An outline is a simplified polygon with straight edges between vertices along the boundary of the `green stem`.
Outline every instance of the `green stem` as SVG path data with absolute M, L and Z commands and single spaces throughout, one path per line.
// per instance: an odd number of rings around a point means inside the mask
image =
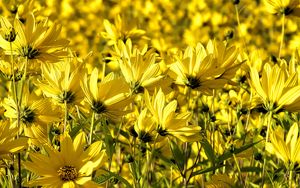
M 11 72 L 13 77 L 12 80 L 13 84 L 12 85 L 12 89 L 14 101 L 16 102 L 16 105 L 18 103 L 17 100 L 16 85 L 15 80 L 15 76 L 14 65 L 15 67 L 14 62 L 14 58 L 12 52 L 12 44 L 10 41 L 10 48 L 11 52 L 10 56 L 11 66 Z
M 64 123 L 64 127 L 63 132 L 66 132 L 67 125 L 68 113 L 67 101 L 65 100 L 64 100 L 65 114 Z
M 89 140 L 88 144 L 90 145 L 92 142 L 93 133 L 94 125 L 95 118 L 95 114 L 93 111 L 92 116 L 92 118 L 90 127 Z
M 19 128 L 20 126 L 20 106 L 18 104 L 17 92 L 15 78 L 14 65 L 14 58 L 12 52 L 12 42 L 10 42 L 10 58 L 11 64 L 12 82 L 13 82 L 11 86 L 12 88 L 12 92 L 13 98 L 16 104 L 17 118 L 17 127 Z M 17 154 L 18 166 L 18 186 L 21 187 L 22 178 L 21 177 L 21 160 L 20 153 Z M 18 130 L 17 138 L 19 138 L 19 129 Z
M 293 181 L 292 176 L 293 178 L 293 169 L 290 169 L 289 174 L 289 187 L 292 187 Z
M 148 184 L 149 180 L 149 169 L 152 164 L 153 154 L 154 153 L 157 140 L 157 139 L 159 135 L 158 133 L 157 133 L 154 140 L 153 144 L 153 148 L 152 146 L 150 153 L 149 152 L 147 149 L 147 154 L 145 171 L 144 175 L 147 177 L 145 179 L 144 177 L 142 178 L 147 180 L 145 181 L 143 181 L 142 187 L 144 187 L 144 183 L 147 181 Z
M 243 179 L 239 164 L 238 162 L 235 154 L 233 154 L 233 157 L 238 170 L 240 181 L 243 182 Z M 245 186 L 245 185 L 244 184 L 244 186 Z
M 270 110 L 268 119 L 267 130 L 265 144 L 265 149 L 266 151 L 266 147 L 269 137 L 270 128 L 272 119 L 273 112 L 271 111 Z M 266 164 L 266 158 L 264 158 L 263 168 L 262 179 L 262 187 L 264 183 L 265 170 Z
M 19 100 L 18 99 L 17 95 L 17 91 L 15 79 L 14 66 L 14 58 L 12 52 L 12 44 L 10 41 L 10 48 L 11 52 L 10 55 L 11 67 L 11 71 L 13 78 L 12 82 L 13 82 L 12 86 L 13 98 L 16 104 L 17 118 L 17 123 L 18 131 L 17 138 L 19 138 L 19 130 L 21 122 L 21 112 L 22 96 L 23 88 L 26 76 L 26 69 L 25 70 L 24 73 L 22 77 L 21 86 L 21 90 Z M 17 184 L 18 182 L 18 187 L 22 187 L 22 183 L 21 168 L 21 154 L 19 153 L 17 154 L 18 172 L 18 177 Z M 26 57 L 25 68 L 28 68 L 27 67 L 27 59 Z
M 104 61 L 102 68 L 102 79 L 103 81 L 105 77 L 106 67 L 106 63 Z
M 173 178 L 173 174 L 172 176 L 173 172 L 173 168 L 171 165 L 170 170 L 170 181 L 169 188 L 172 188 Z
M 28 61 L 29 63 L 27 56 L 26 59 L 24 68 L 24 72 L 21 81 L 21 86 L 20 90 L 19 99 L 17 102 L 17 125 L 20 129 L 21 119 L 21 109 L 22 103 L 23 91 L 26 79 L 27 73 L 27 69 Z M 21 156 L 19 152 L 18 154 L 18 179 L 19 177 L 18 182 L 19 187 L 22 187 L 22 183 L 21 168 Z
M 281 40 L 280 45 L 278 58 L 281 58 L 282 49 L 284 41 L 285 29 L 285 15 L 283 12 L 282 17 L 282 23 L 281 36 Z
M 187 170 L 188 160 L 188 151 L 187 153 L 188 149 L 188 142 L 185 142 L 184 145 L 184 157 L 185 155 L 184 159 L 184 163 L 183 176 L 183 184 L 185 188 L 189 187 L 188 186 Z
M 27 72 L 27 67 L 29 62 L 27 56 L 26 59 L 24 67 L 24 72 L 22 76 L 21 83 L 21 88 L 20 86 L 21 91 L 20 91 L 18 104 L 21 108 L 23 93 L 24 85 L 26 80 Z

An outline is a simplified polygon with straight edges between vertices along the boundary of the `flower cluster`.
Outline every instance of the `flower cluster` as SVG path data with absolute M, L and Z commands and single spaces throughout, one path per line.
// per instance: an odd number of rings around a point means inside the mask
M 71 0 L 25 0 L 13 1 L 7 0 L 0 3 L 0 187 L 130 187 L 134 188 L 157 187 L 295 187 L 300 184 L 300 137 L 299 133 L 300 91 L 300 30 L 300 0 L 192 0 L 188 1 L 174 0 L 137 0 L 133 1 Z

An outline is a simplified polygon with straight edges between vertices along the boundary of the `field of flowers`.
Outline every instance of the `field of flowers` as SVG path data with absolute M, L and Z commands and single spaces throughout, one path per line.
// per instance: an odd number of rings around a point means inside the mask
M 300 0 L 294 0 L 6 0 L 1 0 L 0 5 L 0 187 L 41 187 L 56 188 L 98 187 L 137 188 L 184 187 L 219 188 L 300 187 L 300 29 Z

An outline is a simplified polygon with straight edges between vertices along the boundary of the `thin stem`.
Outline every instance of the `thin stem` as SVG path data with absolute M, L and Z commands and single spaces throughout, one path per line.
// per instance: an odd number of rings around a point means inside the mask
M 19 96 L 19 102 L 18 100 L 19 104 L 17 105 L 21 106 L 22 102 L 23 93 L 24 85 L 26 80 L 27 72 L 27 68 L 29 61 L 27 57 L 26 58 L 26 59 L 24 67 L 24 72 L 22 76 L 21 83 L 21 88 L 20 88 L 21 90 Z
M 289 187 L 292 187 L 293 181 L 292 176 L 293 178 L 293 169 L 290 169 L 289 174 Z
M 272 118 L 273 112 L 271 111 L 270 110 L 268 119 L 267 130 L 265 144 L 265 148 L 266 150 L 267 141 L 268 143 L 270 129 Z M 262 187 L 264 183 L 265 170 L 266 164 L 266 158 L 264 158 L 263 168 L 262 179 Z
M 17 126 L 19 129 L 20 125 L 20 106 L 18 104 L 17 92 L 15 79 L 14 66 L 14 58 L 12 52 L 12 42 L 10 42 L 10 58 L 11 64 L 12 82 L 13 82 L 11 86 L 13 98 L 16 104 L 17 118 Z M 21 157 L 19 152 L 17 156 L 18 164 L 18 186 L 21 187 L 21 183 L 22 179 L 21 176 Z M 17 138 L 19 138 L 19 130 L 18 128 Z
M 282 17 L 282 23 L 281 36 L 281 40 L 280 44 L 279 53 L 278 57 L 281 58 L 282 49 L 284 41 L 285 29 L 285 15 L 283 12 Z
M 170 181 L 169 188 L 172 188 L 173 177 L 172 173 L 173 175 L 173 168 L 171 165 L 170 170 Z
M 64 100 L 65 114 L 64 123 L 64 127 L 63 132 L 65 132 L 67 127 L 68 112 L 67 101 L 68 100 Z
M 249 121 L 250 119 L 251 111 L 249 110 L 248 109 L 246 123 L 245 128 L 246 132 L 248 129 Z M 251 106 L 252 100 L 252 88 L 250 91 L 250 96 L 249 103 Z
M 94 126 L 95 114 L 93 111 L 92 116 L 92 118 L 90 127 L 89 140 L 88 144 L 90 145 L 92 142 L 93 132 Z
M 185 155 L 184 161 L 185 159 L 184 163 L 183 176 L 183 183 L 185 188 L 189 187 L 188 186 L 188 178 L 185 176 L 187 176 L 187 172 L 188 158 L 188 142 L 185 142 L 184 145 L 184 157 Z
M 18 156 L 18 186 L 21 187 L 22 187 L 22 183 L 21 168 L 21 155 L 19 151 Z
M 212 143 L 213 153 L 215 150 L 215 134 L 216 128 L 214 120 L 212 123 L 211 119 L 212 120 L 210 116 L 210 121 L 212 126 L 212 130 L 211 135 L 212 133 L 211 137 L 212 139 Z M 212 113 L 215 119 L 215 111 L 214 106 L 215 94 L 215 90 L 213 90 L 212 103 L 211 105 Z M 211 164 L 214 166 L 212 167 L 215 167 L 215 163 Z M 213 171 L 213 174 L 215 174 L 215 168 Z
M 147 156 L 146 161 L 147 159 L 146 163 L 145 174 L 147 182 L 149 182 L 149 174 L 148 174 L 150 170 L 149 169 L 152 164 L 153 154 L 154 153 L 157 140 L 157 139 L 159 135 L 158 133 L 157 133 L 154 140 L 153 145 L 153 147 L 152 147 L 149 155 L 149 151 L 147 149 Z M 143 181 L 142 187 L 144 187 L 144 185 L 145 181 Z
M 19 96 L 19 98 L 16 97 L 17 115 L 17 127 L 20 128 L 21 122 L 21 110 L 23 91 L 24 85 L 26 80 L 27 70 L 28 58 L 26 58 L 24 70 L 24 72 L 22 76 L 21 82 L 21 86 Z M 18 158 L 17 156 L 18 164 L 18 186 L 21 187 L 22 187 L 22 183 L 21 168 L 21 155 L 22 154 L 18 153 Z M 18 131 L 17 138 L 19 138 L 19 129 Z M 17 97 L 17 92 L 16 95 Z
M 238 170 L 239 177 L 241 182 L 243 182 L 243 179 L 239 164 L 235 155 L 234 153 L 233 156 L 233 157 Z
M 188 163 L 187 165 L 188 161 L 188 143 L 186 142 L 183 143 L 184 155 L 184 167 L 182 172 L 183 182 L 184 187 L 187 187 L 188 186 L 187 169 Z M 187 94 L 186 96 L 188 97 L 187 100 L 187 107 L 190 112 L 190 102 L 192 98 L 192 89 L 188 87 L 186 93 L 187 91 L 186 95 Z M 193 112 L 193 108 L 191 111 Z
M 106 63 L 104 61 L 102 68 L 102 79 L 103 81 L 105 77 L 106 67 Z
M 13 96 L 14 100 L 16 103 L 17 105 L 17 96 L 16 89 L 15 76 L 14 65 L 15 67 L 14 62 L 14 58 L 12 52 L 12 44 L 10 41 L 10 47 L 11 55 L 10 53 L 11 68 L 11 72 L 13 77 L 12 78 L 12 83 L 13 81 L 12 88 Z

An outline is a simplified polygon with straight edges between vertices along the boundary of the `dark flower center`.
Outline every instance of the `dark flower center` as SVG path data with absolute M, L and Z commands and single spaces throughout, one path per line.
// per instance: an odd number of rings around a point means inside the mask
M 75 180 L 78 176 L 78 173 L 75 167 L 68 165 L 67 165 L 63 167 L 60 167 L 58 171 L 57 171 L 59 176 L 62 181 L 71 181 Z
M 27 57 L 29 59 L 34 59 L 40 54 L 38 50 L 36 49 L 35 49 L 29 45 L 27 46 L 25 46 L 21 48 L 20 53 L 23 57 Z
M 67 102 L 68 104 L 73 102 L 75 98 L 75 94 L 73 92 L 69 91 L 63 91 L 59 96 L 59 102 L 62 103 Z
M 100 101 L 93 101 L 92 104 L 91 109 L 98 114 L 99 114 L 103 113 L 106 109 L 106 108 L 102 102 Z
M 138 133 L 135 131 L 134 126 L 131 126 L 129 129 L 129 131 L 130 135 L 134 137 L 134 138 L 138 137 Z
M 285 7 L 282 11 L 282 12 L 284 15 L 288 15 L 292 13 L 293 12 L 293 8 L 287 7 Z
M 162 128 L 163 127 L 159 127 L 157 131 L 158 131 L 159 135 L 163 136 L 167 136 L 168 134 L 167 130 Z
M 133 89 L 134 93 L 138 94 L 139 93 L 143 93 L 144 91 L 144 87 L 141 86 L 139 82 L 136 82 L 133 87 Z
M 28 107 L 24 107 L 23 111 L 21 113 L 21 121 L 24 123 L 33 123 L 35 119 L 35 114 L 33 110 L 32 110 Z
M 139 135 L 139 139 L 143 142 L 145 143 L 153 141 L 152 140 L 152 135 L 151 137 L 150 133 L 143 131 L 141 131 Z
M 199 78 L 193 76 L 189 76 L 187 77 L 188 81 L 186 84 L 187 86 L 193 89 L 197 88 L 201 85 L 200 82 Z
M 17 33 L 16 35 L 16 33 L 14 28 L 12 27 L 10 27 L 9 30 L 9 32 L 4 34 L 4 39 L 9 42 L 11 42 L 15 41 Z

